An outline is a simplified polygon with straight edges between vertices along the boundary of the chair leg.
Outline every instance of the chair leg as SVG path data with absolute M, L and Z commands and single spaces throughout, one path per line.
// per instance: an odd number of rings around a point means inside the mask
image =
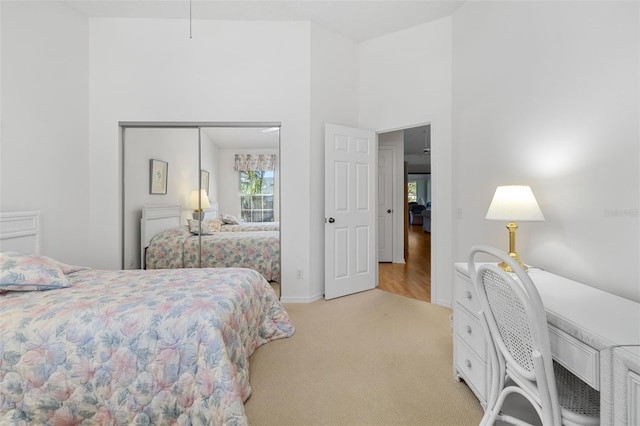
M 507 423 L 515 425 L 524 425 L 531 426 L 531 424 L 518 419 L 512 416 L 501 413 L 506 398 L 511 394 L 516 393 L 521 395 L 527 399 L 532 405 L 541 419 L 542 417 L 542 412 L 535 402 L 531 400 L 530 396 L 517 386 L 506 386 L 500 393 L 493 407 L 488 406 L 482 419 L 480 425 L 483 426 L 493 426 L 497 420 L 501 420 Z
M 493 423 L 490 422 L 491 414 L 492 416 L 493 412 L 494 411 L 487 409 L 484 414 L 479 424 L 479 426 L 489 426 L 493 424 Z M 495 419 L 492 421 L 495 422 Z
M 506 397 L 509 393 L 509 388 L 504 388 L 500 393 L 491 408 L 488 404 L 480 424 L 482 426 L 490 426 L 494 425 L 500 413 L 503 404 Z

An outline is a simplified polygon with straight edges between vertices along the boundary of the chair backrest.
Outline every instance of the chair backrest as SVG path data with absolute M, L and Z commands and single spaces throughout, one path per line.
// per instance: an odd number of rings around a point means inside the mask
M 536 399 L 540 400 L 544 411 L 545 407 L 559 417 L 560 411 L 553 372 L 553 368 L 545 310 L 539 294 L 527 272 L 522 269 L 507 253 L 489 246 L 476 246 L 471 249 L 469 264 L 469 271 L 479 299 L 483 316 L 486 320 L 497 355 L 502 357 L 507 374 L 522 387 L 537 390 Z M 495 263 L 477 263 L 476 256 L 480 254 L 488 255 L 510 266 L 514 273 L 506 272 Z M 523 382 L 528 382 L 526 387 Z

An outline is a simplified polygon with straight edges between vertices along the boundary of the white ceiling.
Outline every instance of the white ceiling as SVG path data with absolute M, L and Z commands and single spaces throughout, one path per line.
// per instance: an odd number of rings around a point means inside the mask
M 240 20 L 254 20 L 311 21 L 359 42 L 367 40 L 405 29 L 450 15 L 458 9 L 464 1 L 454 0 L 381 0 L 377 1 L 355 0 L 332 1 L 328 0 L 256 0 L 252 1 L 236 0 L 106 0 L 62 0 L 87 17 L 111 17 L 189 19 L 191 7 L 191 19 Z

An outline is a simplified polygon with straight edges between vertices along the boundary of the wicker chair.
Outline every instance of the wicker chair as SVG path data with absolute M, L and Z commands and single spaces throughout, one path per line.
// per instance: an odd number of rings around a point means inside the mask
M 507 396 L 513 393 L 520 394 L 530 402 L 545 426 L 568 425 L 599 425 L 599 392 L 590 387 L 552 359 L 545 311 L 540 297 L 529 275 L 506 253 L 488 246 L 475 246 L 470 250 L 469 269 L 481 306 L 480 318 L 489 340 L 492 378 L 484 416 L 480 425 L 492 425 L 498 420 L 517 425 L 529 424 L 503 412 L 503 405 Z M 508 264 L 515 272 L 507 273 L 494 263 L 477 263 L 476 258 L 478 254 L 490 256 Z

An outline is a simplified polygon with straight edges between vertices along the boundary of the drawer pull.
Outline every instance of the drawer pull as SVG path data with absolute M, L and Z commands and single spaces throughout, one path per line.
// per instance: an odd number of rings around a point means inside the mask
M 467 368 L 471 368 L 472 364 L 470 360 L 469 359 L 465 359 L 465 364 Z
M 465 297 L 469 300 L 473 299 L 472 298 L 472 294 L 469 290 L 465 291 Z
M 467 333 L 470 334 L 472 333 L 472 327 L 468 325 L 467 324 L 466 328 L 465 328 Z

